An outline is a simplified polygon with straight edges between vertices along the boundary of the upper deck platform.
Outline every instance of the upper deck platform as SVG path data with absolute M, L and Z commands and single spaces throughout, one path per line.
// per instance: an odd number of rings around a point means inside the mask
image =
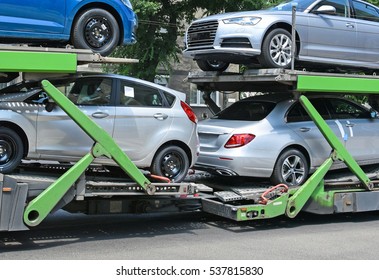
M 223 72 L 224 73 L 212 72 L 191 72 L 188 76 L 188 81 L 197 85 L 199 90 L 208 91 L 226 91 L 241 92 L 245 91 L 268 92 L 286 92 L 290 91 L 299 92 L 348 93 L 355 94 L 374 94 L 379 93 L 379 76 L 373 75 L 346 74 L 334 73 L 312 72 L 282 69 L 277 68 L 275 69 L 260 69 L 248 70 L 243 73 Z

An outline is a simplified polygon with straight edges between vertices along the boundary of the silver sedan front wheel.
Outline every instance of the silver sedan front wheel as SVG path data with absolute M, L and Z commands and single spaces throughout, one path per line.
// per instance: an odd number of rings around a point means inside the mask
M 289 68 L 291 64 L 292 57 L 291 56 L 292 43 L 291 34 L 287 30 L 283 29 L 275 29 L 270 32 L 266 36 L 262 45 L 261 55 L 259 58 L 260 63 L 262 67 L 275 68 Z

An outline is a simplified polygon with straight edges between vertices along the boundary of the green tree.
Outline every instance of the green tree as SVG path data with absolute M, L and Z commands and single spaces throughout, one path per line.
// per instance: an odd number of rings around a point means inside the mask
M 181 1 L 175 0 L 131 0 L 135 11 L 139 19 L 139 26 L 137 32 L 137 43 L 132 46 L 118 47 L 112 56 L 118 57 L 126 57 L 139 59 L 139 64 L 120 65 L 114 71 L 119 73 L 133 76 L 152 81 L 155 77 L 158 65 L 162 65 L 166 70 L 170 71 L 170 66 L 172 62 L 177 62 L 181 51 L 176 39 L 184 34 L 184 23 L 188 23 L 192 21 L 196 12 L 201 9 L 207 14 L 245 10 L 256 10 L 280 2 L 277 0 L 214 0 L 210 1 L 198 0 L 185 0 Z

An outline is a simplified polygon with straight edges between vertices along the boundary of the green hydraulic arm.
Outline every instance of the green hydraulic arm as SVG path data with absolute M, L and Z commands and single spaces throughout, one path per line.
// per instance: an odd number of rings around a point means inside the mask
M 75 183 L 96 157 L 105 156 L 114 160 L 121 168 L 131 178 L 149 194 L 155 194 L 155 187 L 134 164 L 115 142 L 109 134 L 94 122 L 48 81 L 44 80 L 42 83 L 43 88 L 49 95 L 82 129 L 85 132 L 93 139 L 95 143 L 91 151 L 86 155 L 37 197 L 30 202 L 27 206 L 24 213 L 24 222 L 30 226 L 36 226 L 52 211 L 54 207 L 70 188 Z
M 95 123 L 48 81 L 45 80 L 41 82 L 44 89 L 54 101 L 58 105 L 93 139 L 94 144 L 90 152 L 87 154 L 38 196 L 28 203 L 24 212 L 24 223 L 30 226 L 35 226 L 41 223 L 46 216 L 53 210 L 55 206 L 89 166 L 96 157 L 105 156 L 114 160 L 121 168 L 121 169 L 150 195 L 155 193 L 156 188 L 134 164 L 115 142 L 108 133 Z M 78 68 L 79 54 L 64 51 L 60 52 L 32 51 L 26 51 L 0 50 L 0 74 L 10 72 L 49 73 L 58 73 L 65 74 L 76 73 Z M 100 62 L 104 58 L 98 58 Z
M 343 160 L 353 174 L 360 180 L 367 190 L 373 190 L 373 185 L 367 175 L 357 163 L 314 107 L 306 96 L 302 95 L 299 98 L 300 102 L 316 125 L 333 150 L 331 157 L 326 160 L 316 171 L 288 200 L 286 211 L 286 215 L 293 218 L 298 214 L 309 199 L 315 190 L 322 182 L 326 174 L 329 170 L 335 160 Z M 343 77 L 315 76 L 299 75 L 297 79 L 297 86 L 296 91 L 301 92 L 317 92 L 340 93 L 348 92 L 358 94 L 379 94 L 379 80 L 375 78 L 373 79 L 366 79 Z

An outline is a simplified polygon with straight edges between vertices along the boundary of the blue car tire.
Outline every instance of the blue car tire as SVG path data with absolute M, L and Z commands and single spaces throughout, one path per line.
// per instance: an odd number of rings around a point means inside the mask
M 112 14 L 105 10 L 101 9 L 90 9 L 81 13 L 77 18 L 74 25 L 72 33 L 72 42 L 75 48 L 85 49 L 89 49 L 104 56 L 108 56 L 118 44 L 120 39 L 120 32 L 118 23 Z

